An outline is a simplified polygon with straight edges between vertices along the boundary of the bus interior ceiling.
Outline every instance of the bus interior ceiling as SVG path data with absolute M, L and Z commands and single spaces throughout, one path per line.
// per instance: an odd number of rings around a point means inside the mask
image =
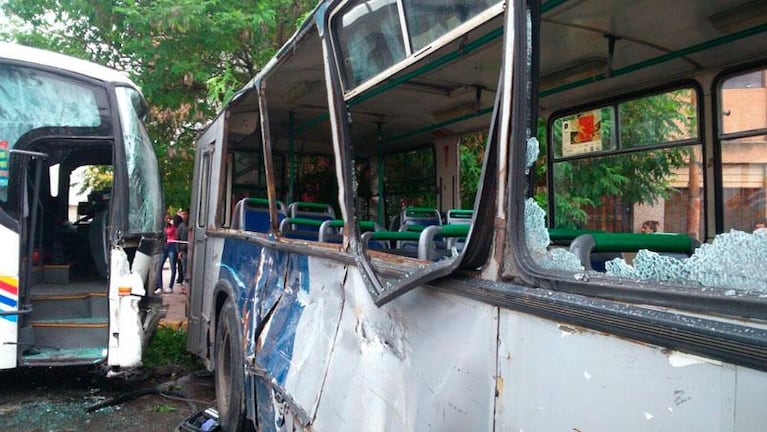
M 741 0 L 717 1 L 687 1 L 674 3 L 672 12 L 669 4 L 663 1 L 635 2 L 595 1 L 577 2 L 577 7 L 561 7 L 547 8 L 547 5 L 561 2 L 542 2 L 540 34 L 540 112 L 544 114 L 621 94 L 654 86 L 659 83 L 687 77 L 703 71 L 717 71 L 718 66 L 765 57 L 763 45 L 754 42 L 749 37 L 764 32 L 764 13 L 755 12 L 749 15 L 749 7 L 761 2 L 745 2 Z
M 500 38 L 496 36 L 481 46 L 465 54 L 459 54 L 460 58 L 445 69 L 435 66 L 426 71 L 418 70 L 421 63 L 405 69 L 389 79 L 394 87 L 371 96 L 364 92 L 348 101 L 352 120 L 352 133 L 355 158 L 367 158 L 375 156 L 379 137 L 385 142 L 383 152 L 388 153 L 430 143 L 435 137 L 461 134 L 485 129 L 489 121 L 488 109 L 492 108 L 500 64 Z M 314 32 L 300 41 L 301 48 L 291 52 L 265 80 L 272 144 L 275 151 L 287 151 L 289 133 L 293 134 L 295 142 L 310 146 L 311 152 L 332 153 L 332 146 L 327 109 L 327 97 L 319 36 Z M 460 52 L 466 40 L 457 40 L 429 55 L 430 60 Z M 500 27 L 500 18 L 479 27 L 469 34 L 469 41 L 485 36 Z M 461 122 L 450 122 L 465 116 Z M 445 126 L 434 127 L 439 123 Z
M 561 2 L 541 2 L 538 112 L 544 119 L 553 112 L 651 88 L 659 83 L 705 73 L 713 77 L 720 65 L 764 56 L 761 45 L 749 42 L 749 36 L 763 31 L 764 23 L 746 18 L 736 22 L 727 15 L 742 1 L 710 2 L 683 2 L 670 14 L 662 1 L 653 6 L 631 2 L 615 8 L 612 1 L 577 2 L 577 7 L 558 7 Z M 351 122 L 353 158 L 365 160 L 433 144 L 441 138 L 487 131 L 495 100 L 501 63 L 503 17 L 501 13 L 479 25 L 463 36 L 441 45 L 428 46 L 413 60 L 382 80 L 375 77 L 346 93 Z M 321 42 L 317 31 L 310 31 L 297 40 L 293 49 L 284 50 L 277 64 L 261 83 L 266 95 L 272 152 L 333 155 Z M 235 127 L 229 127 L 231 148 L 260 148 L 260 127 L 255 125 L 240 136 Z M 233 114 L 246 112 L 258 118 L 256 91 L 252 87 L 230 109 Z M 675 30 L 662 32 L 651 30 L 661 27 Z
M 578 2 L 577 7 L 547 8 L 547 4 L 561 2 L 542 2 L 540 57 L 540 112 L 545 113 L 649 86 L 658 81 L 658 70 L 650 66 L 663 62 L 664 80 L 687 76 L 692 72 L 715 69 L 717 65 L 763 55 L 761 46 L 732 34 L 748 27 L 718 25 L 717 15 L 741 4 L 741 0 L 721 2 L 686 2 L 675 6 L 675 13 L 668 13 L 667 5 L 659 1 L 656 8 L 643 3 L 622 4 L 620 16 L 613 13 L 612 1 Z M 368 157 L 376 155 L 378 137 L 384 142 L 384 152 L 388 153 L 428 143 L 439 137 L 486 130 L 495 96 L 501 59 L 502 16 L 497 16 L 474 29 L 465 36 L 432 51 L 426 50 L 423 58 L 379 83 L 372 89 L 355 90 L 347 101 L 351 115 L 355 156 Z M 265 81 L 274 151 L 287 151 L 288 137 L 292 132 L 295 142 L 310 142 L 319 136 L 330 140 L 324 73 L 319 35 L 312 32 L 297 43 L 302 47 L 288 52 Z M 679 29 L 671 32 L 652 31 L 657 27 Z M 702 27 L 706 32 L 685 30 Z M 701 20 L 710 23 L 701 27 Z

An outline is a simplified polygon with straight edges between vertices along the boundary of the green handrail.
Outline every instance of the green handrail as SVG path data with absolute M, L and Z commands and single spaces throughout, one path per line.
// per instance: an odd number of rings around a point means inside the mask
M 289 218 L 285 219 L 285 223 L 289 223 L 293 225 L 303 225 L 320 227 L 324 221 L 322 220 L 307 218 L 302 218 L 299 217 L 295 218 Z
M 378 232 L 373 232 L 370 238 L 372 240 L 406 240 L 417 241 L 420 236 L 420 232 L 402 231 L 376 231 Z
M 667 252 L 691 254 L 699 243 L 686 234 L 668 233 L 591 233 L 595 242 L 592 252 L 634 252 L 644 249 L 661 252 Z

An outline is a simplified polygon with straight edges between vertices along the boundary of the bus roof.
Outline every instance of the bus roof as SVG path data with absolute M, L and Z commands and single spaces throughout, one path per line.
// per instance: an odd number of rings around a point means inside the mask
M 0 42 L 0 59 L 6 59 L 44 66 L 78 74 L 94 79 L 105 82 L 128 85 L 135 88 L 139 88 L 125 74 L 98 64 L 84 60 L 54 52 L 6 42 Z

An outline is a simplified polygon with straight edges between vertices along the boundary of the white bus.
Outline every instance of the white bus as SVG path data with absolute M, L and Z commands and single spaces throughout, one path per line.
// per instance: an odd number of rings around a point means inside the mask
M 148 108 L 138 88 L 122 74 L 96 64 L 50 52 L 3 42 L 0 46 L 0 242 L 4 245 L 0 260 L 0 369 L 30 366 L 101 365 L 108 374 L 122 374 L 141 365 L 142 348 L 158 323 L 161 312 L 161 298 L 147 292 L 147 281 L 154 281 L 162 237 L 163 203 L 157 161 L 143 123 Z M 102 188 L 88 190 L 82 184 L 87 173 L 102 175 Z
M 321 3 L 290 40 L 250 83 L 240 90 L 198 139 L 191 218 L 191 279 L 188 346 L 215 373 L 218 408 L 225 430 L 312 431 L 601 431 L 628 430 L 753 431 L 767 425 L 767 230 L 758 227 L 767 215 L 767 13 L 762 2 L 568 0 L 530 1 L 333 0 Z

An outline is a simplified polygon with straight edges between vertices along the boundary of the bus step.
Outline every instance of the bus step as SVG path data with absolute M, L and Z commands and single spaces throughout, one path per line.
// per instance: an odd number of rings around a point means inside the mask
M 33 306 L 33 311 L 31 317 L 32 321 L 60 319 L 71 319 L 81 317 L 100 316 L 104 316 L 108 315 L 108 300 L 105 294 L 101 293 L 79 293 L 77 294 L 35 295 L 30 298 Z
M 34 346 L 65 348 L 85 348 L 100 344 L 106 347 L 108 343 L 108 337 L 109 325 L 107 316 L 101 317 L 64 319 L 39 320 L 30 322 L 33 338 L 29 343 Z
M 63 363 L 71 365 L 81 365 L 98 363 L 106 359 L 107 353 L 106 346 L 102 347 L 59 348 L 40 346 L 31 346 L 24 350 L 20 360 L 21 364 L 27 366 L 36 366 L 59 365 Z

